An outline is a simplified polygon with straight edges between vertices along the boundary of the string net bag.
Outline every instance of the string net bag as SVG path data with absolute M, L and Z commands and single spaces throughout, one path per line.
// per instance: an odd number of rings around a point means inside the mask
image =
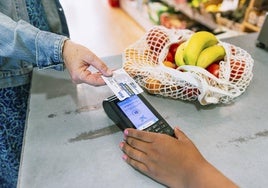
M 124 50 L 123 57 L 123 67 L 134 80 L 146 91 L 151 94 L 177 99 L 192 101 L 198 100 L 203 105 L 222 103 L 229 103 L 239 96 L 245 91 L 253 77 L 252 71 L 254 62 L 251 56 L 246 51 L 241 48 L 231 44 L 218 41 L 224 47 L 226 54 L 224 59 L 219 62 L 219 78 L 213 75 L 205 69 L 197 66 L 187 65 L 180 66 L 175 69 L 165 66 L 163 63 L 168 53 L 170 45 L 174 43 L 181 43 L 188 40 L 194 32 L 190 30 L 182 30 L 168 29 L 162 26 L 154 26 L 137 41 Z

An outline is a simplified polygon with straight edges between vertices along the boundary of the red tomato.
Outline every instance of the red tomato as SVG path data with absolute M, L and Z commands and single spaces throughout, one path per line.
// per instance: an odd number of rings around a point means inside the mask
M 219 63 L 213 63 L 207 67 L 206 70 L 208 71 L 216 77 L 219 78 L 219 71 L 220 67 Z
M 175 57 L 176 51 L 179 45 L 179 43 L 174 43 L 169 46 L 169 50 L 167 55 L 165 59 L 165 60 L 175 63 Z
M 174 57 L 170 51 L 169 51 L 165 59 L 167 61 L 174 62 L 174 60 L 175 62 Z
M 175 57 L 175 54 L 177 49 L 179 45 L 179 43 L 174 43 L 170 45 L 169 52 L 173 55 L 171 56 Z

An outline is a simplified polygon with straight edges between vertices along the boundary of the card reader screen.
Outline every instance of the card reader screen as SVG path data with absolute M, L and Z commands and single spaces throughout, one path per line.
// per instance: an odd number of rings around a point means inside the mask
M 124 100 L 117 103 L 117 104 L 124 113 L 134 125 L 137 129 L 142 130 L 150 126 L 156 122 L 158 121 L 158 119 L 143 102 L 137 95 L 134 95 Z

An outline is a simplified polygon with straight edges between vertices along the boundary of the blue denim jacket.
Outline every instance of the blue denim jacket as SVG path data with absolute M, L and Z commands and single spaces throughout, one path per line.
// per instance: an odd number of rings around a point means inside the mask
M 62 48 L 64 41 L 68 38 L 63 34 L 68 35 L 67 24 L 60 24 L 66 20 L 61 18 L 58 12 L 59 2 L 54 0 L 42 0 L 48 18 L 49 25 L 52 32 L 59 33 L 57 34 L 39 30 L 28 23 L 29 20 L 25 2 L 24 0 L 6 1 L 8 0 L 0 0 L 0 78 L 0 88 L 13 87 L 29 83 L 30 79 L 29 75 L 31 72 L 34 66 L 36 66 L 40 69 L 49 68 L 53 68 L 59 70 L 63 70 Z

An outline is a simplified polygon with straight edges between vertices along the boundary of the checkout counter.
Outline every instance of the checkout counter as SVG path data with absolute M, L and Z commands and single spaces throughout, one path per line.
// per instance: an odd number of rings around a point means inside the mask
M 18 188 L 56 188 L 117 187 L 137 188 L 138 187 L 155 188 L 163 186 L 132 168 L 120 158 L 123 154 L 119 148 L 119 144 L 123 138 L 123 134 L 106 115 L 102 107 L 102 101 L 113 94 L 107 86 L 93 87 L 85 84 L 75 85 L 70 81 L 68 72 L 58 72 L 51 70 L 40 71 L 34 70 L 33 77 L 28 117 L 26 129 L 18 184 Z M 255 62 L 253 70 L 253 79 L 246 91 L 232 103 L 227 105 L 213 105 L 203 106 L 196 102 L 189 102 L 153 96 L 145 94 L 145 96 L 172 127 L 178 125 L 193 141 L 207 160 L 241 187 L 246 188 L 268 187 L 267 175 L 268 169 L 268 102 L 267 98 L 268 94 L 268 52 L 254 46 L 258 34 L 254 33 L 227 39 L 225 41 L 240 47 L 244 49 L 251 54 Z M 116 68 L 121 67 L 121 55 L 102 59 L 111 67 Z

